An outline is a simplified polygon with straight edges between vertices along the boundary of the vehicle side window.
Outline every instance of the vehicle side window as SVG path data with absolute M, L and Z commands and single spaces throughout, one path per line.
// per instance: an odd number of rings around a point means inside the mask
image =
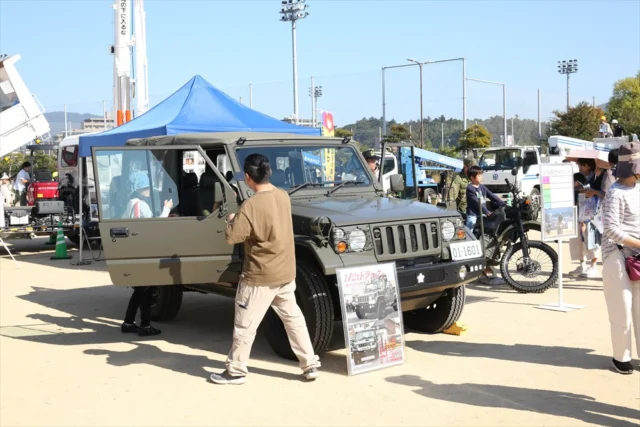
M 527 151 L 529 152 L 525 152 L 525 157 L 523 161 L 523 164 L 529 166 L 538 164 L 538 161 L 537 156 L 535 152 Z
M 73 167 L 77 166 L 77 146 L 67 146 L 62 149 L 61 158 L 63 168 L 64 167 Z
M 392 158 L 385 158 L 383 165 L 383 172 L 382 170 L 383 175 L 393 171 L 395 164 L 394 159 Z

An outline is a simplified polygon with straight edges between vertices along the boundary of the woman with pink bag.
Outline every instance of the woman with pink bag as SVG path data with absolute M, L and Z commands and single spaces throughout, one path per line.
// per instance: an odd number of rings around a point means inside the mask
M 603 275 L 604 293 L 610 320 L 613 351 L 612 366 L 618 372 L 624 374 L 634 373 L 631 358 L 632 337 L 631 332 L 633 322 L 637 354 L 640 358 L 640 280 L 637 279 L 640 250 L 640 177 L 640 144 L 634 141 L 619 148 L 619 160 L 616 171 L 617 180 L 607 192 L 603 208 L 604 241 L 602 246 L 603 258 Z

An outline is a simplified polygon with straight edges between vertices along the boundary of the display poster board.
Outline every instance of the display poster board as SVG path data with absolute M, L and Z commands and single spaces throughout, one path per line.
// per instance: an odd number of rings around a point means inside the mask
M 337 274 L 347 354 L 348 374 L 352 375 L 368 372 L 404 363 L 405 355 L 402 314 L 399 303 L 400 297 L 395 263 L 386 263 L 373 265 L 338 269 Z
M 562 163 L 558 164 L 540 164 L 541 190 L 542 240 L 548 242 L 549 241 L 566 240 L 577 236 L 577 210 L 575 206 L 574 191 L 574 175 L 573 168 L 571 163 Z

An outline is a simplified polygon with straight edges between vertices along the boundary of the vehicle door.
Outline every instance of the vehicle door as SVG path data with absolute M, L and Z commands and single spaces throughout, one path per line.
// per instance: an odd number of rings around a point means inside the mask
M 236 283 L 238 274 L 234 272 L 234 247 L 225 243 L 226 214 L 237 211 L 237 202 L 233 191 L 201 148 L 197 146 L 147 146 L 143 147 L 94 148 L 92 152 L 100 221 L 99 228 L 112 283 L 119 286 L 135 286 L 220 283 Z M 206 170 L 199 176 L 185 167 L 196 151 L 206 163 Z M 133 187 L 140 187 L 140 173 L 148 178 L 149 192 L 142 194 Z M 140 217 L 145 203 L 153 215 L 149 218 Z M 162 217 L 165 204 L 173 204 L 168 217 Z M 135 183 L 133 177 L 139 178 Z
M 384 158 L 381 162 L 382 181 L 383 189 L 386 193 L 390 188 L 390 179 L 391 175 L 398 174 L 398 167 L 396 158 L 392 155 L 386 154 Z

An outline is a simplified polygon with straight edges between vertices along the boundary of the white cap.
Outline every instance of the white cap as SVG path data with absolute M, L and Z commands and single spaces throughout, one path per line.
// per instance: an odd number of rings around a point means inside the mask
M 7 174 L 8 173 L 3 173 L 1 178 L 0 179 L 4 180 L 7 179 L 8 181 L 9 177 Z
M 612 124 L 617 124 L 618 122 L 618 120 L 614 119 L 613 121 L 612 119 Z

